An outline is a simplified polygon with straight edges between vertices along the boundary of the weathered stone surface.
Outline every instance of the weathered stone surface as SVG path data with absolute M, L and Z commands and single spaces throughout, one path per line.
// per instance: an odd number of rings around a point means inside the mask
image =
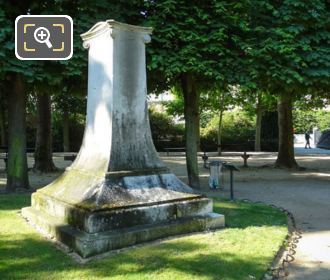
M 161 223 L 157 223 L 114 230 L 107 231 L 96 233 L 87 233 L 83 231 L 64 223 L 62 223 L 55 218 L 47 215 L 43 212 L 37 212 L 31 207 L 22 209 L 22 214 L 33 224 L 39 227 L 42 231 L 51 235 L 68 246 L 72 248 L 83 257 L 88 257 L 109 251 L 129 246 L 170 236 L 200 231 L 217 229 L 224 227 L 224 216 L 220 214 L 210 213 L 202 215 L 187 217 Z
M 56 181 L 32 194 L 32 206 L 22 210 L 22 215 L 43 232 L 53 236 L 85 257 L 167 236 L 224 227 L 224 216 L 212 212 L 212 201 L 202 196 L 186 185 L 170 172 L 159 158 L 152 141 L 148 118 L 145 61 L 145 45 L 150 39 L 151 29 L 123 24 L 113 21 L 99 22 L 89 31 L 82 35 L 85 47 L 89 49 L 89 64 L 87 113 L 86 126 L 82 147 L 74 163 Z
M 101 210 L 95 209 L 91 210 L 77 207 L 44 195 L 40 193 L 34 193 L 32 196 L 32 206 L 36 211 L 45 212 L 52 216 L 57 217 L 58 221 L 69 224 L 90 233 L 100 232 L 110 230 L 125 228 L 138 225 L 146 225 L 152 223 L 159 223 L 197 215 L 204 215 L 212 212 L 212 201 L 206 198 L 196 198 L 180 200 L 172 200 L 168 202 L 164 201 L 155 203 L 141 204 L 126 206 L 115 207 Z

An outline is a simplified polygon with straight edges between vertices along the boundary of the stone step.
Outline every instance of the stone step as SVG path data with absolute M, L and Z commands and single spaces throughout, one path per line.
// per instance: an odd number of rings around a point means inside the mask
M 30 207 L 22 208 L 22 215 L 32 224 L 37 226 L 39 230 L 45 234 L 53 236 L 60 242 L 70 247 L 81 256 L 85 258 L 110 251 L 130 246 L 137 244 L 171 236 L 201 231 L 218 229 L 225 227 L 225 220 L 223 215 L 215 213 L 211 213 L 190 217 L 185 217 L 172 221 L 141 226 L 137 226 L 98 233 L 88 233 L 63 223 L 57 219 Z
M 212 212 L 212 200 L 202 197 L 173 201 L 166 201 L 155 204 L 148 204 L 125 207 L 121 207 L 110 209 L 103 209 L 96 211 L 88 211 L 63 202 L 39 192 L 32 194 L 32 205 L 37 211 L 44 212 L 49 215 L 57 218 L 61 222 L 82 230 L 89 233 L 94 233 L 141 225 L 145 225 L 170 221 L 174 221 L 181 218 L 203 215 Z

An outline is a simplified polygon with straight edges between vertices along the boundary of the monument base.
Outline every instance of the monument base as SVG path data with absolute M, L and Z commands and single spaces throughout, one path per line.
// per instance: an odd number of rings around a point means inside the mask
M 69 169 L 56 181 L 50 185 L 32 194 L 31 207 L 23 208 L 22 215 L 32 224 L 42 232 L 71 248 L 84 258 L 121 248 L 170 236 L 200 231 L 216 229 L 224 227 L 224 216 L 213 212 L 213 201 L 197 193 L 182 182 L 173 173 L 143 174 L 108 173 L 104 178 L 99 180 L 93 175 L 84 173 L 82 177 L 80 170 Z
M 81 148 L 76 159 L 57 180 L 33 194 L 31 207 L 22 209 L 22 215 L 43 232 L 52 236 L 77 252 L 84 258 L 143 242 L 174 235 L 224 227 L 224 216 L 213 213 L 212 201 L 204 197 L 178 179 L 165 165 L 160 159 L 153 143 L 148 115 L 145 54 L 145 43 L 150 41 L 151 28 L 135 26 L 108 20 L 96 24 L 87 32 L 82 35 L 84 47 L 88 48 L 88 89 L 86 127 Z
M 166 222 L 145 225 L 119 229 L 96 233 L 88 233 L 63 223 L 58 219 L 36 210 L 31 207 L 22 208 L 22 214 L 32 225 L 37 226 L 40 231 L 55 238 L 58 241 L 71 248 L 82 257 L 85 258 L 104 253 L 113 250 L 123 248 L 137 244 L 171 236 L 201 231 L 216 229 L 224 227 L 224 216 L 220 214 L 210 213 L 203 215 L 182 218 Z

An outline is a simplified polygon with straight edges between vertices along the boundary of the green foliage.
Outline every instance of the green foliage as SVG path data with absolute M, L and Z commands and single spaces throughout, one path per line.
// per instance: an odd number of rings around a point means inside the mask
M 240 105 L 242 102 L 239 87 L 233 86 L 223 87 L 215 86 L 206 90 L 202 91 L 200 105 L 201 103 L 201 111 L 205 111 L 205 110 L 209 111 L 213 113 L 218 113 L 226 111 L 232 109 L 236 106 Z
M 34 68 L 36 61 L 24 61 L 18 60 L 15 56 L 15 40 L 14 38 L 15 34 L 14 25 L 15 19 L 18 15 L 27 13 L 23 11 L 29 1 L 27 1 L 21 5 L 16 5 L 10 1 L 0 1 L 0 23 L 1 27 L 0 34 L 0 46 L 1 44 L 0 53 L 0 81 L 9 78 L 6 75 L 13 72 L 18 73 L 22 73 L 26 77 L 30 79 L 35 75 Z
M 23 73 L 26 78 L 30 83 L 37 84 L 48 87 L 52 86 L 52 93 L 62 93 L 62 87 L 69 84 L 72 92 L 75 86 L 81 89 L 81 84 L 85 85 L 87 82 L 87 51 L 83 48 L 80 34 L 87 31 L 98 21 L 105 20 L 111 18 L 130 23 L 136 23 L 143 18 L 140 12 L 143 1 L 114 1 L 101 0 L 93 1 L 75 1 L 63 0 L 57 1 L 29 0 L 16 6 L 14 1 L 1 1 L 0 8 L 0 24 L 3 26 L 0 32 L 0 43 L 2 47 L 0 51 L 0 69 L 1 69 L 0 80 L 4 73 L 15 72 Z M 73 56 L 70 60 L 64 61 L 21 61 L 16 58 L 14 52 L 14 22 L 17 15 L 32 14 L 69 14 L 73 19 L 74 25 L 73 32 Z
M 233 111 L 225 112 L 223 117 L 222 130 L 222 143 L 227 144 L 241 143 L 245 143 L 249 140 L 254 140 L 255 120 L 244 111 L 235 110 Z M 203 143 L 216 144 L 217 141 L 218 117 L 219 116 L 215 115 L 210 122 L 206 127 L 201 129 L 201 140 Z
M 296 95 L 296 99 L 294 103 L 294 109 L 299 110 L 308 111 L 312 110 L 325 108 L 325 107 L 330 105 L 329 92 L 325 92 L 317 91 L 317 89 L 310 89 L 308 93 L 303 95 L 299 94 Z
M 176 87 L 172 87 L 170 91 L 174 98 L 173 100 L 165 102 L 164 104 L 166 111 L 166 113 L 172 116 L 178 116 L 182 117 L 184 114 L 184 103 L 183 96 L 180 89 Z
M 86 97 L 87 87 L 87 65 L 88 51 L 83 48 L 80 34 L 86 32 L 98 21 L 103 21 L 110 18 L 129 23 L 135 24 L 139 24 L 143 17 L 141 13 L 143 1 L 135 0 L 127 2 L 122 0 L 118 1 L 101 0 L 91 1 L 81 1 L 59 0 L 55 1 L 33 0 L 20 1 L 16 0 L 10 1 L 0 1 L 0 22 L 1 26 L 0 35 L 0 81 L 1 91 L 10 94 L 5 86 L 4 81 L 13 73 L 22 73 L 28 84 L 30 97 L 37 88 L 39 92 L 48 91 L 52 96 L 52 107 L 57 115 L 63 115 L 64 112 L 69 112 L 74 118 L 81 113 L 85 114 Z M 64 61 L 23 61 L 19 60 L 15 57 L 14 46 L 14 23 L 17 16 L 26 14 L 36 15 L 41 14 L 63 14 L 70 15 L 73 20 L 73 56 L 70 60 Z M 35 115 L 35 100 L 32 98 L 29 103 L 29 112 Z M 55 143 L 61 142 L 59 133 L 60 129 L 55 123 Z M 29 138 L 30 145 L 34 138 L 31 134 Z M 33 127 L 30 127 L 30 132 L 34 133 Z
M 293 116 L 294 132 L 298 134 L 302 134 L 307 132 L 308 131 L 312 131 L 312 129 L 317 123 L 316 115 L 314 111 L 304 111 L 297 110 L 293 111 Z
M 317 110 L 311 111 L 303 110 L 305 111 L 299 110 L 294 110 L 293 113 L 293 118 L 295 133 L 301 134 L 306 132 L 307 131 L 312 131 L 313 127 L 317 127 L 322 131 L 330 128 L 330 111 L 324 110 Z
M 267 91 L 264 92 L 262 91 L 243 87 L 243 88 L 240 89 L 239 94 L 239 98 L 237 104 L 237 106 L 241 107 L 242 109 L 252 116 L 256 115 L 257 110 L 257 106 L 259 105 L 262 112 L 271 111 L 276 110 L 277 104 L 277 97 L 271 94 Z M 257 104 L 259 100 L 260 104 Z
M 193 1 L 181 0 L 177 1 L 169 0 L 164 1 L 145 1 L 146 7 L 146 20 L 145 25 L 154 27 L 153 39 L 148 49 L 149 61 L 148 66 L 150 70 L 156 70 L 169 79 L 171 84 L 175 85 L 177 77 L 183 73 L 192 73 L 198 81 L 199 86 L 210 81 L 225 81 L 229 83 L 235 81 L 243 80 L 245 71 L 239 71 L 245 68 L 241 61 L 242 47 L 238 35 L 243 30 L 246 28 L 246 21 L 247 17 L 244 11 L 244 5 L 239 5 L 235 2 L 227 1 Z
M 282 90 L 289 92 L 296 91 L 300 93 L 307 92 L 310 88 L 327 90 L 330 82 L 330 50 L 328 46 L 330 38 L 329 26 L 330 18 L 329 2 L 320 0 L 314 1 L 297 0 L 277 1 L 222 1 L 176 1 L 168 0 L 166 1 L 146 1 L 147 19 L 145 24 L 155 27 L 152 44 L 148 49 L 150 69 L 159 71 L 169 78 L 173 78 L 182 73 L 188 72 L 194 73 L 200 83 L 211 81 L 221 81 L 222 88 L 225 84 L 240 85 L 252 89 L 268 90 L 272 93 Z
M 0 43 L 2 47 L 0 51 L 0 81 L 7 72 L 21 72 L 32 83 L 41 83 L 61 88 L 66 84 L 86 85 L 87 52 L 83 49 L 79 35 L 87 30 L 97 21 L 111 18 L 133 24 L 141 24 L 154 27 L 153 41 L 148 48 L 148 67 L 151 71 L 152 84 L 158 84 L 158 89 L 177 84 L 177 78 L 181 73 L 192 72 L 198 80 L 200 87 L 212 88 L 215 82 L 224 87 L 229 84 L 245 86 L 249 88 L 276 91 L 280 89 L 305 91 L 309 88 L 327 89 L 330 82 L 330 52 L 328 45 L 330 38 L 329 25 L 330 19 L 329 2 L 320 0 L 312 1 L 297 0 L 277 1 L 259 1 L 255 0 L 235 1 L 190 1 L 184 0 L 144 1 L 140 0 L 126 1 L 101 0 L 93 1 L 71 1 L 65 0 L 55 1 L 29 0 L 16 5 L 16 1 L 1 1 L 0 8 Z M 74 54 L 72 59 L 67 61 L 19 61 L 14 55 L 14 29 L 13 22 L 17 15 L 28 14 L 69 14 L 74 20 Z M 54 92 L 61 93 L 61 89 Z
M 221 88 L 214 85 L 208 89 L 202 89 L 200 96 L 200 123 L 201 127 L 206 127 L 213 117 L 215 113 L 216 114 L 222 111 L 223 112 L 246 103 L 246 99 L 243 99 L 240 91 L 238 87 L 229 86 L 226 88 Z M 181 93 L 177 88 L 173 88 L 171 92 L 175 98 L 171 101 L 165 103 L 166 111 L 169 115 L 183 117 L 184 102 L 183 97 Z
M 320 110 L 319 109 L 316 113 L 316 119 L 317 121 L 316 126 L 322 131 L 330 128 L 330 111 Z
M 66 254 L 56 248 L 53 243 L 48 241 L 22 218 L 18 214 L 21 208 L 29 205 L 31 200 L 30 195 L 0 195 L 0 242 L 1 254 L 0 279 L 78 279 L 99 280 L 103 279 L 128 280 L 139 279 L 143 280 L 160 279 L 189 279 L 193 280 L 208 279 L 229 279 L 236 280 L 256 278 L 261 279 L 266 271 L 271 265 L 273 259 L 283 243 L 287 234 L 287 220 L 286 215 L 274 208 L 246 203 L 233 203 L 221 200 L 214 200 L 215 211 L 226 215 L 226 229 L 214 232 L 197 234 L 165 241 L 152 245 L 145 245 L 139 248 L 134 248 L 100 260 L 94 260 L 83 265 L 79 264 Z
M 85 128 L 85 118 L 86 120 L 85 111 L 81 113 L 77 110 L 73 110 L 71 115 L 69 115 L 69 121 L 68 119 L 69 129 L 70 151 L 74 152 L 78 152 L 80 148 L 82 141 Z M 52 124 L 53 146 L 53 152 L 63 152 L 63 112 L 60 110 L 55 110 L 52 115 Z
M 330 39 L 329 25 L 330 21 L 330 11 L 328 2 L 320 0 L 313 1 L 297 0 L 288 0 L 286 1 L 251 1 L 250 11 L 248 12 L 251 17 L 250 23 L 248 31 L 249 36 L 246 42 L 248 49 L 246 53 L 251 60 L 251 65 L 250 69 L 252 76 L 256 78 L 256 83 L 260 89 L 270 89 L 271 92 L 277 92 L 282 89 L 286 92 L 297 91 L 301 93 L 305 92 L 310 88 L 327 89 L 330 82 L 330 50 L 327 46 Z
M 201 123 L 204 128 L 210 119 L 211 113 L 229 109 L 238 104 L 253 115 L 257 91 L 263 92 L 263 102 L 265 110 L 273 109 L 274 101 L 268 93 L 287 92 L 294 92 L 297 99 L 296 107 L 302 109 L 321 107 L 328 102 L 329 97 L 328 90 L 330 82 L 330 9 L 328 1 L 287 0 L 283 1 L 267 0 L 219 1 L 211 0 L 201 1 L 175 0 L 152 1 L 134 0 L 130 1 L 118 0 L 75 1 L 63 0 L 51 1 L 37 0 L 17 1 L 0 1 L 0 45 L 0 84 L 5 92 L 4 81 L 9 74 L 15 72 L 22 73 L 30 84 L 30 93 L 37 87 L 52 92 L 55 110 L 61 114 L 65 111 L 79 113 L 85 109 L 85 97 L 87 81 L 87 51 L 83 49 L 80 34 L 87 31 L 98 21 L 111 18 L 128 23 L 154 27 L 151 44 L 147 48 L 149 90 L 158 92 L 169 88 L 179 88 L 180 77 L 181 73 L 192 73 L 201 96 Z M 14 20 L 18 15 L 27 14 L 69 14 L 74 20 L 74 53 L 72 59 L 65 61 L 19 61 L 14 54 Z M 172 115 L 183 115 L 183 100 L 180 93 L 178 98 L 168 105 L 168 112 Z M 228 94 L 230 86 L 239 89 L 236 95 Z
M 171 146 L 172 147 L 177 145 L 182 146 L 183 137 L 184 133 L 184 126 L 181 124 L 175 124 L 172 117 L 167 114 L 163 112 L 158 111 L 150 107 L 149 113 L 149 117 L 152 136 L 155 145 L 157 149 L 162 149 L 162 148 Z

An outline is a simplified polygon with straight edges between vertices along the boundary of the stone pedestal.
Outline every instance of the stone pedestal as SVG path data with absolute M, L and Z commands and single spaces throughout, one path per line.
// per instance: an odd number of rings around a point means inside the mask
M 212 201 L 202 196 L 186 185 L 170 172 L 159 158 L 152 141 L 148 117 L 146 81 L 145 44 L 150 41 L 151 29 L 123 24 L 110 20 L 98 23 L 82 36 L 85 47 L 89 49 L 87 119 L 82 147 L 74 163 L 58 180 L 32 194 L 32 207 L 22 208 L 22 215 L 41 230 L 72 248 L 83 257 L 87 257 L 120 248 L 173 235 L 224 227 L 224 215 L 212 213 Z

